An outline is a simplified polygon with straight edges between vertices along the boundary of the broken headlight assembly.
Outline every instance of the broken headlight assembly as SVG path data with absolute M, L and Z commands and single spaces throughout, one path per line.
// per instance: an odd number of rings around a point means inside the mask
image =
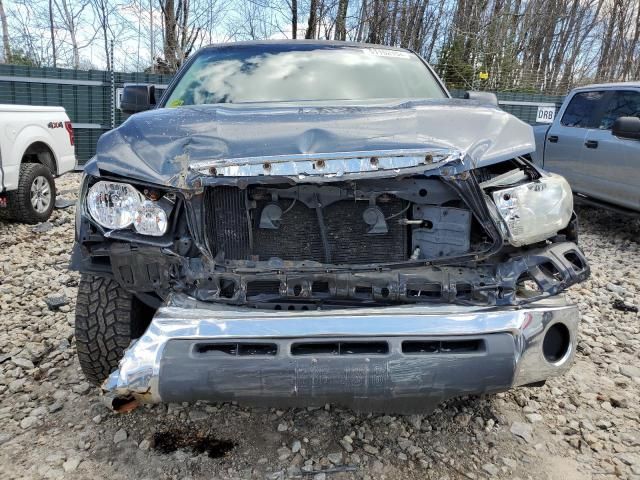
M 100 225 L 108 229 L 116 230 L 123 229 L 133 226 L 137 233 L 150 236 L 161 236 L 166 233 L 168 226 L 168 216 L 170 212 L 165 206 L 159 202 L 146 199 L 134 186 L 124 183 L 105 181 L 99 181 L 90 188 L 87 195 L 87 208 L 92 218 Z
M 534 181 L 511 187 L 493 191 L 492 196 L 498 212 L 506 228 L 510 243 L 515 246 L 522 246 L 538 242 L 551 237 L 568 225 L 573 211 L 573 201 L 572 192 L 568 183 L 561 175 L 547 174 Z

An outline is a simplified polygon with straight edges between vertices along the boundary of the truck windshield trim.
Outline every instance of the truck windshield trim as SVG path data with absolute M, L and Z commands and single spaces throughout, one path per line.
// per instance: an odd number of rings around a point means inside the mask
M 429 67 L 415 53 L 395 49 L 309 44 L 294 45 L 288 44 L 236 46 L 205 49 L 186 65 L 161 106 L 170 108 L 191 105 L 243 103 L 292 102 L 397 99 L 435 99 L 448 98 L 447 93 Z

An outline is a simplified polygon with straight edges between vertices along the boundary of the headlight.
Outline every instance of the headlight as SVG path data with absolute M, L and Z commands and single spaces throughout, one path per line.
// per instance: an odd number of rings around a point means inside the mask
M 167 231 L 169 214 L 171 210 L 171 206 L 164 199 L 157 202 L 145 199 L 143 195 L 134 187 L 129 184 L 105 181 L 99 181 L 90 188 L 87 195 L 87 207 L 92 218 L 102 226 L 108 229 L 122 229 L 132 226 L 139 234 L 153 236 L 162 236 Z
M 515 246 L 520 246 L 544 240 L 554 235 L 568 225 L 573 211 L 573 199 L 570 187 L 566 180 L 558 175 L 550 174 L 537 181 L 493 192 L 493 199 L 508 231 L 510 243 Z
M 133 186 L 122 183 L 103 181 L 99 181 L 90 188 L 87 197 L 87 204 L 89 212 L 95 221 L 106 228 L 113 229 L 121 229 L 130 226 L 133 222 L 137 210 L 143 200 L 142 196 Z
M 154 202 L 150 201 L 144 201 L 137 209 L 133 223 L 136 231 L 140 234 L 154 236 L 162 236 L 166 231 L 168 226 L 167 213 L 161 206 Z

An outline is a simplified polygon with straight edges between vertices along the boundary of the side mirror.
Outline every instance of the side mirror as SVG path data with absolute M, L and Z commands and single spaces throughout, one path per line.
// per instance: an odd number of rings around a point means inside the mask
M 141 84 L 125 84 L 122 92 L 120 104 L 120 110 L 126 114 L 132 114 L 151 109 L 156 104 L 155 95 L 155 88 L 153 85 Z
M 640 118 L 627 116 L 628 117 L 620 117 L 615 120 L 612 127 L 612 134 L 617 137 L 631 139 L 640 140 Z
M 466 91 L 464 95 L 464 99 L 478 101 L 478 102 L 498 107 L 498 101 L 497 97 L 494 93 L 481 91 Z

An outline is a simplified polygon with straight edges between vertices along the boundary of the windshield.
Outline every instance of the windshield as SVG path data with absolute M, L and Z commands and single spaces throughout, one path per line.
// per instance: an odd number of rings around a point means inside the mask
M 313 101 L 390 99 L 445 98 L 446 94 L 432 73 L 418 57 L 410 52 L 380 48 L 369 48 L 282 44 L 221 47 L 204 50 L 196 57 L 176 85 L 165 103 L 166 108 L 190 105 L 228 103 Z

